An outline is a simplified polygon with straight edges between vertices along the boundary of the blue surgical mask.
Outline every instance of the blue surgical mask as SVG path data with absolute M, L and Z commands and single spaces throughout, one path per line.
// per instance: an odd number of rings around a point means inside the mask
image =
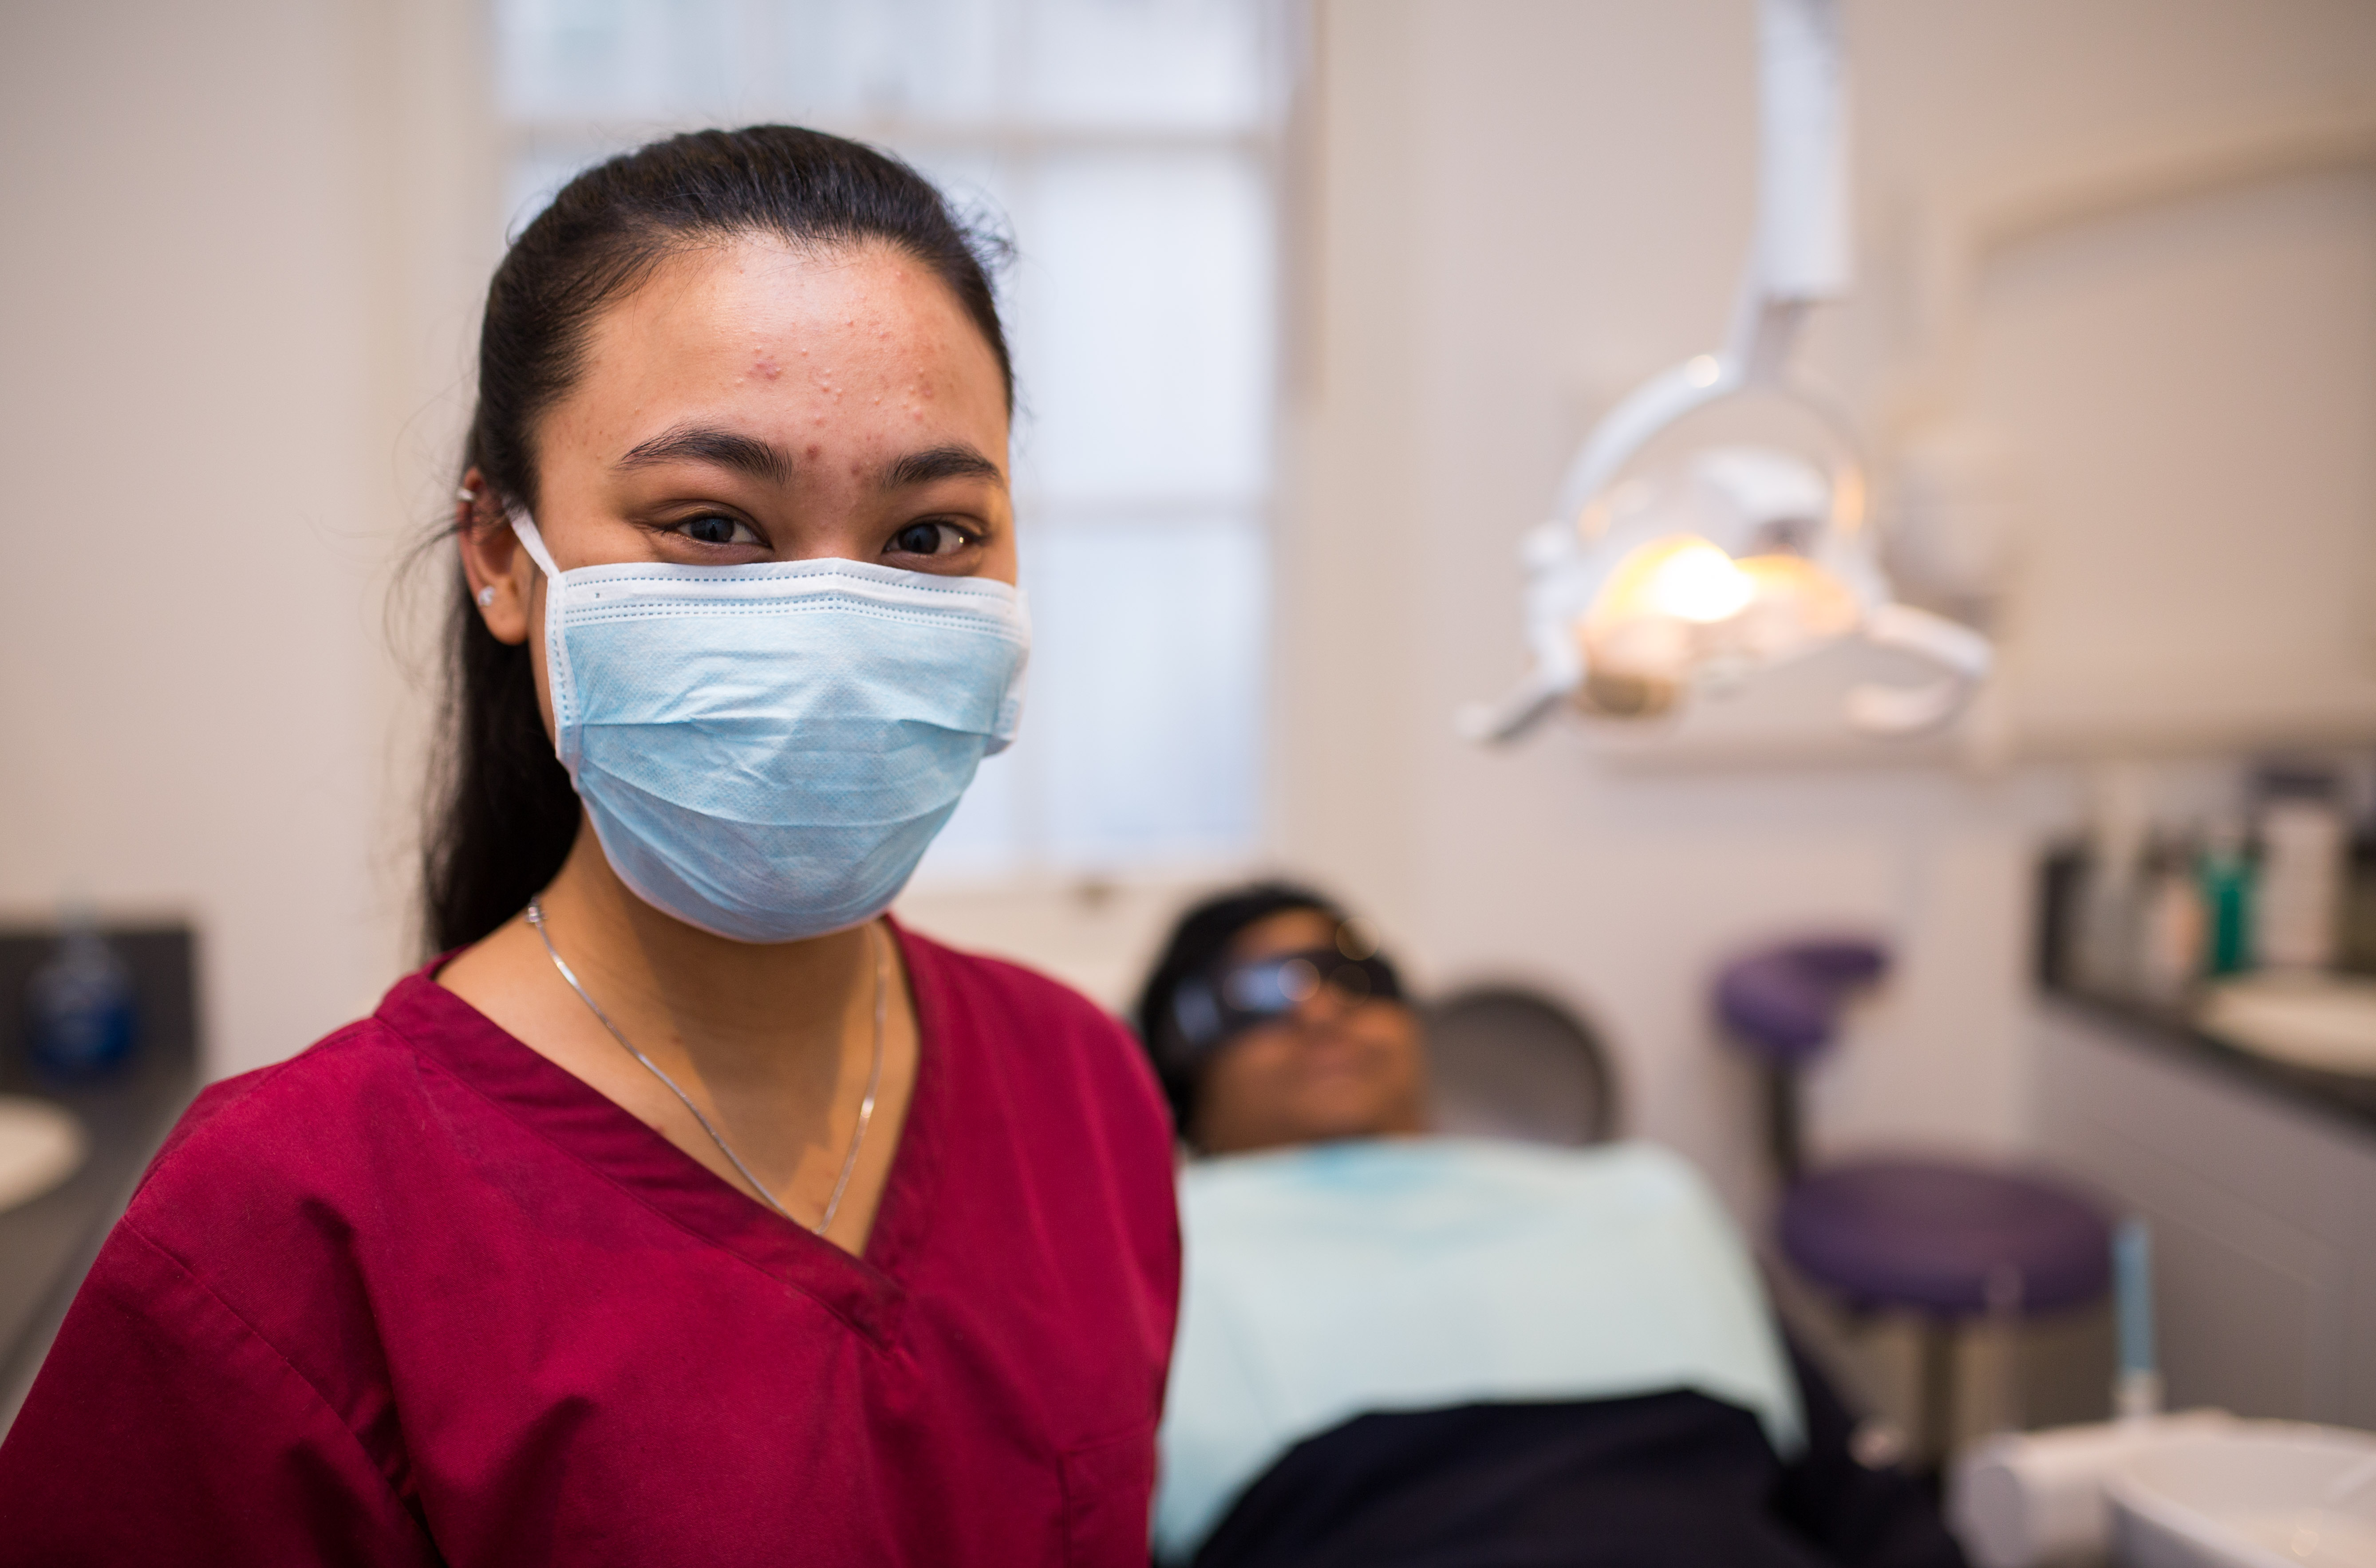
M 884 912 L 903 887 L 986 755 L 1004 748 L 1016 731 L 1030 633 L 1020 592 L 994 579 L 942 576 L 834 559 L 708 567 L 637 563 L 558 571 L 531 518 L 516 512 L 511 526 L 549 580 L 544 636 L 557 750 L 615 872 L 643 899 L 694 926 L 736 941 L 783 942 L 849 928 Z

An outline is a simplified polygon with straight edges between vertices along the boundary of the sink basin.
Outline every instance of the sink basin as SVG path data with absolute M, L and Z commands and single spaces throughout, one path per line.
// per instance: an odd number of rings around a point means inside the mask
M 62 1107 L 30 1097 L 0 1095 L 0 1212 L 14 1208 L 44 1194 L 68 1178 L 83 1163 L 89 1143 L 78 1120 Z
M 2127 1568 L 2376 1568 L 2376 1434 L 2299 1423 L 2243 1420 L 2216 1431 L 2186 1435 L 2121 1458 L 2107 1479 L 2106 1491 L 2112 1506 L 2114 1560 Z
M 2315 977 L 2259 976 L 2217 985 L 2205 998 L 2196 1020 L 2205 1031 L 2264 1056 L 2329 1072 L 2376 1076 L 2376 981 Z

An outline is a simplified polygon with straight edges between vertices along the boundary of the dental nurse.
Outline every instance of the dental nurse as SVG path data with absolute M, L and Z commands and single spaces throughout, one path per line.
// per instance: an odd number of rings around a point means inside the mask
M 985 755 L 1015 733 L 1028 643 L 1008 487 L 1009 359 L 977 244 L 907 166 L 840 138 L 770 125 L 664 140 L 579 175 L 514 244 L 490 286 L 455 535 L 460 558 L 445 802 L 428 858 L 427 906 L 441 957 L 394 988 L 374 1013 L 281 1065 L 212 1087 L 184 1117 L 101 1252 L 0 1455 L 0 1563 L 1141 1564 L 1178 1265 L 1167 1115 L 1131 1039 L 1084 999 L 1021 968 L 944 949 L 885 913 Z

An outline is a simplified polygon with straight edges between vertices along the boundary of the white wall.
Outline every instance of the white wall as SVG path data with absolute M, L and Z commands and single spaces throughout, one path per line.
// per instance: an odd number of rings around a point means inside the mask
M 6 473 L 8 565 L 0 581 L 0 902 L 8 919 L 46 919 L 62 895 L 79 892 L 109 913 L 186 915 L 200 932 L 203 1025 L 213 1070 L 229 1072 L 282 1057 L 363 1009 L 410 955 L 408 848 L 421 707 L 394 653 L 385 598 L 397 552 L 435 510 L 429 456 L 445 465 L 470 294 L 491 262 L 496 220 L 469 0 L 93 1 L 0 7 L 0 205 L 10 216 L 0 267 L 0 472 Z
M 1707 977 L 1722 955 L 1762 935 L 1833 923 L 1875 928 L 1896 943 L 1902 968 L 1817 1087 L 1816 1123 L 1835 1143 L 1903 1135 L 2002 1149 L 2027 1137 L 2029 1081 L 2023 1042 L 2031 855 L 2043 829 L 2075 814 L 2069 770 L 2037 764 L 1986 774 L 1922 766 L 1691 772 L 1610 766 L 1564 730 L 1497 753 L 1455 742 L 1448 719 L 1462 700 L 1496 695 L 1519 669 L 1515 540 L 1540 513 L 1588 418 L 1641 376 L 1717 343 L 1752 211 L 1752 8 L 1746 0 L 1329 0 L 1320 14 L 1312 335 L 1293 398 L 1297 461 L 1282 553 L 1277 763 L 1279 853 L 1367 901 L 1442 976 L 1517 972 L 1548 981 L 1589 1009 L 1614 1039 L 1637 1129 L 1681 1146 L 1743 1205 L 1759 1190 L 1748 1078 L 1720 1052 L 1704 1011 Z M 2376 8 L 2297 0 L 2091 0 L 2087 5 L 1850 0 L 1865 291 L 1818 330 L 1813 357 L 1876 419 L 1891 408 L 1910 280 L 1891 269 L 1897 233 L 1928 197 L 2111 148 L 2169 145 L 2321 106 L 2367 109 L 2376 74 Z M 2332 512 L 2256 517 L 2246 552 L 2336 533 Z M 2249 649 L 2296 608 L 2258 598 L 2208 632 Z M 2326 488 L 2355 506 L 2370 493 L 2349 474 Z M 2311 659 L 2367 659 L 2330 636 Z M 2137 391 L 2149 424 L 2168 378 Z

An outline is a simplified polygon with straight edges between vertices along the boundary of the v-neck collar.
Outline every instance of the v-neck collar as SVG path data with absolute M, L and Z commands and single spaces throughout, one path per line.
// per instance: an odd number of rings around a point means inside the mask
M 863 1255 L 855 1256 L 733 1187 L 609 1098 L 505 1030 L 434 979 L 451 953 L 399 981 L 383 1000 L 374 1016 L 415 1050 L 511 1116 L 659 1214 L 817 1301 L 871 1339 L 886 1347 L 895 1337 L 908 1293 L 903 1280 L 925 1238 L 941 1166 L 942 1124 L 950 1100 L 939 951 L 886 918 L 909 978 L 917 1028 L 917 1066 L 909 1103 Z

